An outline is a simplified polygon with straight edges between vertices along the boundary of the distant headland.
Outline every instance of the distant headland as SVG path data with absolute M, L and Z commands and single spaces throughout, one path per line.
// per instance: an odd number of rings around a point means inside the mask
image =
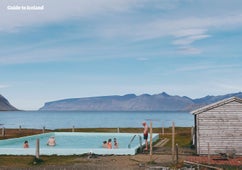
M 9 101 L 4 97 L 0 94 L 0 111 L 15 111 L 19 110 L 17 109 L 9 103 Z
M 182 97 L 177 95 L 173 96 L 163 92 L 163 93 L 151 95 L 149 94 L 143 94 L 138 96 L 134 94 L 128 94 L 121 96 L 117 95 L 109 96 L 89 97 L 83 98 L 73 98 L 54 101 L 45 103 L 44 106 L 39 109 L 41 111 L 190 111 L 218 101 L 227 98 L 234 96 L 242 98 L 242 92 L 226 94 L 227 95 L 211 96 L 206 96 L 202 98 L 194 99 L 188 98 L 190 97 L 182 96 Z

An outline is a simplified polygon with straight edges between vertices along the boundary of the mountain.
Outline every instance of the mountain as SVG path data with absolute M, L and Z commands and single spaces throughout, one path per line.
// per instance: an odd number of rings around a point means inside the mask
M 202 105 L 206 104 L 204 105 L 210 104 L 216 102 L 220 100 L 222 100 L 226 98 L 229 98 L 234 96 L 235 97 L 242 98 L 242 92 L 237 92 L 239 93 L 232 93 L 224 95 L 214 96 L 208 96 L 201 98 L 192 100 L 197 104 L 202 104 Z
M 179 96 L 172 96 L 164 92 L 163 93 L 151 95 L 149 94 L 144 94 L 137 96 L 134 94 L 129 94 L 122 96 L 115 95 L 113 96 L 105 96 L 95 97 L 79 98 L 65 99 L 56 101 L 48 102 L 39 110 L 43 111 L 190 111 L 206 105 L 229 97 L 236 96 L 242 99 L 242 92 L 229 94 L 218 96 L 207 96 L 202 98 L 194 99 L 184 96 L 183 97 Z
M 8 100 L 1 95 L 0 96 L 0 111 L 14 111 L 19 110 L 17 109 L 10 104 Z

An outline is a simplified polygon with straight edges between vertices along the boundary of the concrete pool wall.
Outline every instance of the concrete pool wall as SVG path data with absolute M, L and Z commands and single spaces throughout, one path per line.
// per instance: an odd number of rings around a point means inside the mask
M 73 132 L 51 132 L 53 133 L 48 133 L 18 138 L 4 140 L 0 140 L 0 155 L 36 155 L 36 140 L 39 139 L 40 141 L 40 155 L 79 155 L 88 153 L 92 153 L 100 155 L 135 155 L 140 146 L 140 139 L 142 139 L 142 145 L 144 145 L 143 134 L 133 133 L 95 133 Z M 102 141 L 109 138 L 117 138 L 119 143 L 120 147 L 116 149 L 112 149 L 102 148 Z M 46 145 L 46 140 L 51 136 L 55 136 L 58 144 L 54 147 L 50 147 Z M 30 144 L 30 148 L 23 148 L 23 143 L 26 139 Z M 152 134 L 152 138 L 153 142 L 158 140 L 160 135 L 156 134 Z M 129 149 L 128 145 L 130 141 L 134 136 L 134 139 L 131 144 Z

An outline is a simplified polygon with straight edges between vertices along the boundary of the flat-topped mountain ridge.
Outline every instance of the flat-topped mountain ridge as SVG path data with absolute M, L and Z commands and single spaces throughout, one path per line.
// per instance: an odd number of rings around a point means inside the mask
M 227 95 L 211 96 L 206 96 L 202 98 L 192 99 L 188 97 L 184 96 L 179 96 L 177 95 L 173 96 L 163 92 L 164 93 L 149 95 L 151 94 L 134 95 L 136 94 L 128 94 L 121 96 L 117 95 L 107 96 L 89 97 L 81 98 L 73 98 L 54 101 L 45 103 L 39 110 L 44 111 L 190 111 L 221 100 L 227 98 L 234 96 L 242 98 L 242 92 L 226 94 Z

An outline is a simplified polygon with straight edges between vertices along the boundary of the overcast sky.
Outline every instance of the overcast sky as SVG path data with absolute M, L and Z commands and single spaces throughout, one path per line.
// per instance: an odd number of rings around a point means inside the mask
M 38 109 L 43 106 L 45 102 L 68 98 L 73 98 L 112 95 L 124 95 L 130 93 L 138 95 L 145 93 L 154 94 L 165 92 L 171 95 L 187 96 L 191 98 L 199 98 L 208 95 L 220 95 L 242 91 L 242 0 L 237 0 L 0 0 L 0 93 L 9 100 L 11 104 L 19 109 L 32 110 Z M 25 7 L 29 6 L 44 7 L 43 10 L 23 10 L 21 6 Z M 13 10 L 17 6 L 22 9 Z

